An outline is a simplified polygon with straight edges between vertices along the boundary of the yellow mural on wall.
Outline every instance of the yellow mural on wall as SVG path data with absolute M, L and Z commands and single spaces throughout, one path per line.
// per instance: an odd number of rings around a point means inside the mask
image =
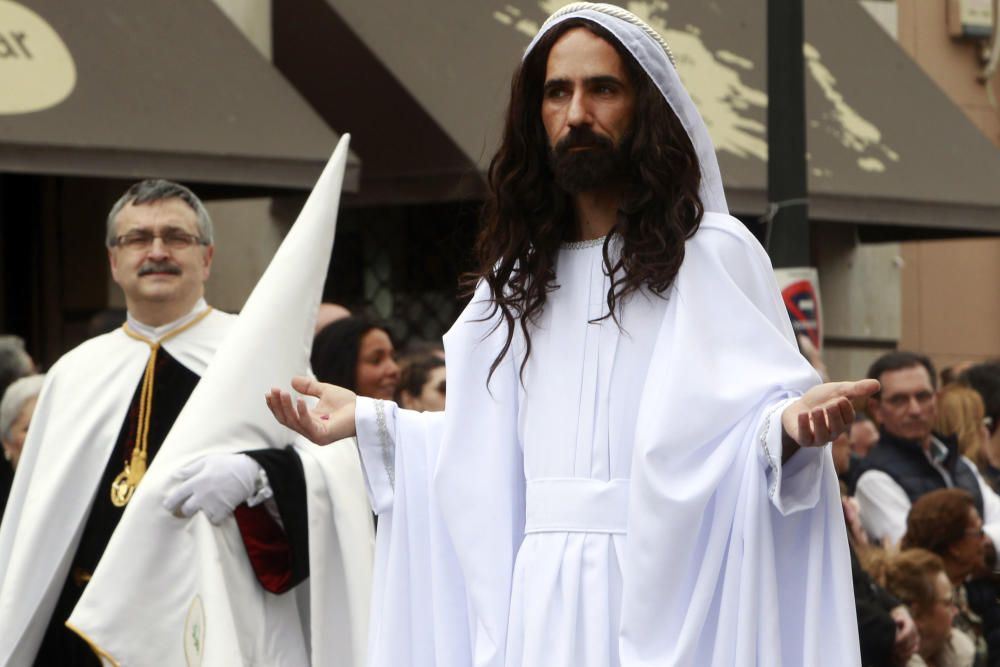
M 12 0 L 0 0 L 0 115 L 31 113 L 53 107 L 67 98 L 76 85 L 77 73 L 73 58 L 65 44 L 56 31 L 36 12 Z
M 669 3 L 664 0 L 637 0 L 623 5 L 648 23 L 661 34 L 670 46 L 685 85 L 703 117 L 717 151 L 729 153 L 738 157 L 767 160 L 766 124 L 759 119 L 766 116 L 767 92 L 745 82 L 745 75 L 757 67 L 753 60 L 728 50 L 712 50 L 704 43 L 700 29 L 695 25 L 671 26 L 667 21 Z M 832 108 L 810 124 L 827 132 L 844 148 L 858 153 L 856 164 L 860 170 L 875 173 L 885 172 L 888 162 L 899 162 L 899 154 L 883 143 L 880 130 L 854 109 L 837 89 L 835 77 L 823 63 L 819 51 L 807 43 L 804 48 L 807 75 L 814 79 Z M 564 0 L 538 0 L 529 10 L 508 3 L 493 12 L 494 19 L 532 38 L 536 34 L 544 18 L 565 4 Z M 815 177 L 831 177 L 834 173 L 828 168 L 813 167 L 812 172 Z
M 889 161 L 898 162 L 900 157 L 895 151 L 883 144 L 880 130 L 872 123 L 864 118 L 847 103 L 842 95 L 836 88 L 836 79 L 833 74 L 822 62 L 819 50 L 807 43 L 804 48 L 807 71 L 817 83 L 833 110 L 824 114 L 823 121 L 828 124 L 828 129 L 840 142 L 844 147 L 860 153 L 875 151 Z M 885 162 L 878 156 L 862 155 L 857 158 L 857 164 L 862 170 L 875 173 L 885 172 L 886 168 Z

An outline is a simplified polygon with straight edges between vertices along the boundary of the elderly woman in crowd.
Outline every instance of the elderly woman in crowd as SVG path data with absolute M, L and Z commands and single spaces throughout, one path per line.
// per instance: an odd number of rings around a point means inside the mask
M 982 522 L 972 497 L 968 492 L 957 489 L 941 489 L 924 495 L 913 504 L 907 520 L 907 531 L 900 544 L 902 549 L 921 548 L 933 552 L 941 558 L 953 589 L 956 607 L 955 626 L 975 641 L 980 664 L 984 664 L 987 653 L 987 640 L 993 651 L 994 664 L 1000 657 L 1000 648 L 996 643 L 1000 629 L 992 619 L 998 615 L 993 583 L 982 576 L 987 574 L 986 559 L 988 539 L 982 529 Z
M 881 580 L 887 590 L 909 607 L 920 634 L 920 645 L 917 653 L 906 663 L 906 667 L 973 667 L 975 658 L 975 648 L 968 636 L 952 627 L 953 619 L 957 611 L 954 599 L 954 592 L 943 561 L 939 556 L 923 549 L 907 549 L 884 562 Z
M 403 408 L 421 411 L 441 411 L 445 410 L 446 385 L 444 360 L 434 354 L 423 354 L 409 358 L 404 361 L 397 393 L 397 403 Z
M 953 436 L 957 439 L 960 451 L 966 457 L 972 460 L 988 484 L 995 490 L 1000 490 L 1000 448 L 992 442 L 985 421 L 985 407 L 981 396 L 975 389 L 961 385 L 953 384 L 944 388 L 938 396 L 938 415 L 934 430 L 939 433 Z
M 16 380 L 8 386 L 0 401 L 0 442 L 3 448 L 4 457 L 12 469 L 16 468 L 34 410 L 35 405 L 44 380 L 44 375 L 32 375 Z M 10 489 L 8 485 L 0 490 L 0 516 L 2 516 Z

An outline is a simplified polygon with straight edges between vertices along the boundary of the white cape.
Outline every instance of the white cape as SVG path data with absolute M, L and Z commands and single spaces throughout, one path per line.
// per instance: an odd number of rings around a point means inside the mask
M 738 220 L 722 214 L 706 213 L 700 230 L 687 242 L 685 260 L 671 289 L 640 402 L 630 483 L 620 627 L 613 630 L 622 666 L 689 666 L 848 667 L 860 663 L 848 549 L 836 478 L 828 448 L 803 449 L 782 467 L 780 411 L 787 401 L 814 385 L 818 378 L 798 352 L 767 256 Z M 369 402 L 359 405 L 359 437 L 371 501 L 379 515 L 370 653 L 373 666 L 502 667 L 514 664 L 505 656 L 514 564 L 525 527 L 525 478 L 517 431 L 517 365 L 509 354 L 486 388 L 488 369 L 502 343 L 505 324 L 493 332 L 482 288 L 446 337 L 448 405 L 444 416 L 400 412 L 384 434 Z M 555 636 L 552 652 L 523 665 L 561 667 Z M 394 451 L 385 447 L 385 435 L 394 436 Z
M 111 493 L 109 488 L 97 488 L 149 359 L 150 347 L 118 330 L 87 341 L 62 357 L 47 374 L 18 467 L 9 502 L 0 527 L 0 665 L 28 665 L 34 660 L 64 583 L 96 493 Z M 214 311 L 201 322 L 162 344 L 164 349 L 187 368 L 200 376 L 235 321 L 234 316 Z
M 215 527 L 200 513 L 188 519 L 175 518 L 160 503 L 172 483 L 171 472 L 205 454 L 285 446 L 295 436 L 275 421 L 264 403 L 264 393 L 293 375 L 307 373 L 314 323 L 333 240 L 348 141 L 345 134 L 294 225 L 247 302 L 235 327 L 185 406 L 126 511 L 69 623 L 110 663 L 124 665 L 258 665 L 300 667 L 304 665 L 364 665 L 373 537 L 357 455 L 350 447 L 322 450 L 302 441 L 294 442 L 305 470 L 308 497 L 311 578 L 286 595 L 267 594 L 255 579 L 234 517 Z

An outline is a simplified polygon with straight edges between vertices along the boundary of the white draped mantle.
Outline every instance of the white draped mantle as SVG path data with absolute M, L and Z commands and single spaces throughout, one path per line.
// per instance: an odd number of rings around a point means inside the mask
M 359 400 L 359 442 L 372 504 L 380 516 L 369 655 L 372 665 L 466 666 L 681 665 L 851 666 L 860 663 L 846 536 L 829 448 L 801 450 L 782 467 L 780 409 L 818 380 L 797 350 L 767 257 L 740 222 L 724 214 L 706 213 L 699 231 L 687 244 L 685 261 L 665 302 L 636 297 L 626 308 L 622 335 L 608 322 L 575 341 L 567 331 L 547 338 L 544 326 L 559 328 L 559 296 L 542 320 L 533 355 L 564 355 L 569 378 L 557 378 L 558 359 L 520 384 L 517 373 L 523 347 L 519 338 L 486 389 L 487 371 L 501 345 L 505 324 L 493 333 L 482 289 L 446 337 L 448 404 L 444 415 L 418 414 Z M 555 478 L 599 485 L 592 507 L 623 505 L 603 519 L 592 511 L 577 514 L 586 525 L 573 527 L 550 509 L 560 491 L 537 491 Z M 557 394 L 576 386 L 581 400 L 576 415 L 537 413 L 572 400 Z M 652 317 L 651 331 L 639 330 L 625 342 L 630 324 Z M 646 378 L 630 389 L 626 378 L 614 380 L 619 368 Z
M 149 359 L 150 346 L 117 330 L 87 341 L 59 359 L 49 371 L 36 408 L 0 531 L 0 665 L 28 665 L 34 660 L 71 565 L 96 493 L 109 494 L 109 488 L 97 488 Z M 215 310 L 201 322 L 163 343 L 164 350 L 200 377 L 237 318 Z

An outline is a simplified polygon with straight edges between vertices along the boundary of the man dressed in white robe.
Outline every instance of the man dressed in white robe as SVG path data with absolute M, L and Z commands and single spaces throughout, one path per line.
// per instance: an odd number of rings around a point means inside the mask
M 796 347 L 766 254 L 740 222 L 729 216 L 714 151 L 703 122 L 681 84 L 663 39 L 634 15 L 611 5 L 576 3 L 552 15 L 529 47 L 513 83 L 503 141 L 490 169 L 490 192 L 477 249 L 480 268 L 473 300 L 446 336 L 448 399 L 445 413 L 416 413 L 303 378 L 292 380 L 295 391 L 320 398 L 314 408 L 276 388 L 266 398 L 277 420 L 322 445 L 357 433 L 371 504 L 379 517 L 369 647 L 370 665 L 557 667 L 754 665 L 840 667 L 860 664 L 848 550 L 836 478 L 827 444 L 854 417 L 850 400 L 876 391 L 875 382 L 822 384 Z
M 343 136 L 302 210 L 166 437 L 156 460 L 131 499 L 67 625 L 85 639 L 106 665 L 266 665 L 270 667 L 301 667 L 307 665 L 364 665 L 374 534 L 356 448 L 319 448 L 275 422 L 259 396 L 279 378 L 308 371 L 309 352 L 323 284 L 313 277 L 326 274 L 348 153 L 348 135 Z
M 0 665 L 66 665 L 99 664 L 89 646 L 63 625 L 91 577 L 116 526 L 173 423 L 236 318 L 210 308 L 202 297 L 214 250 L 211 220 L 200 200 L 185 186 L 161 180 L 148 180 L 130 187 L 109 213 L 106 240 L 113 279 L 122 287 L 128 309 L 127 321 L 121 328 L 83 343 L 59 359 L 46 376 L 0 529 Z

